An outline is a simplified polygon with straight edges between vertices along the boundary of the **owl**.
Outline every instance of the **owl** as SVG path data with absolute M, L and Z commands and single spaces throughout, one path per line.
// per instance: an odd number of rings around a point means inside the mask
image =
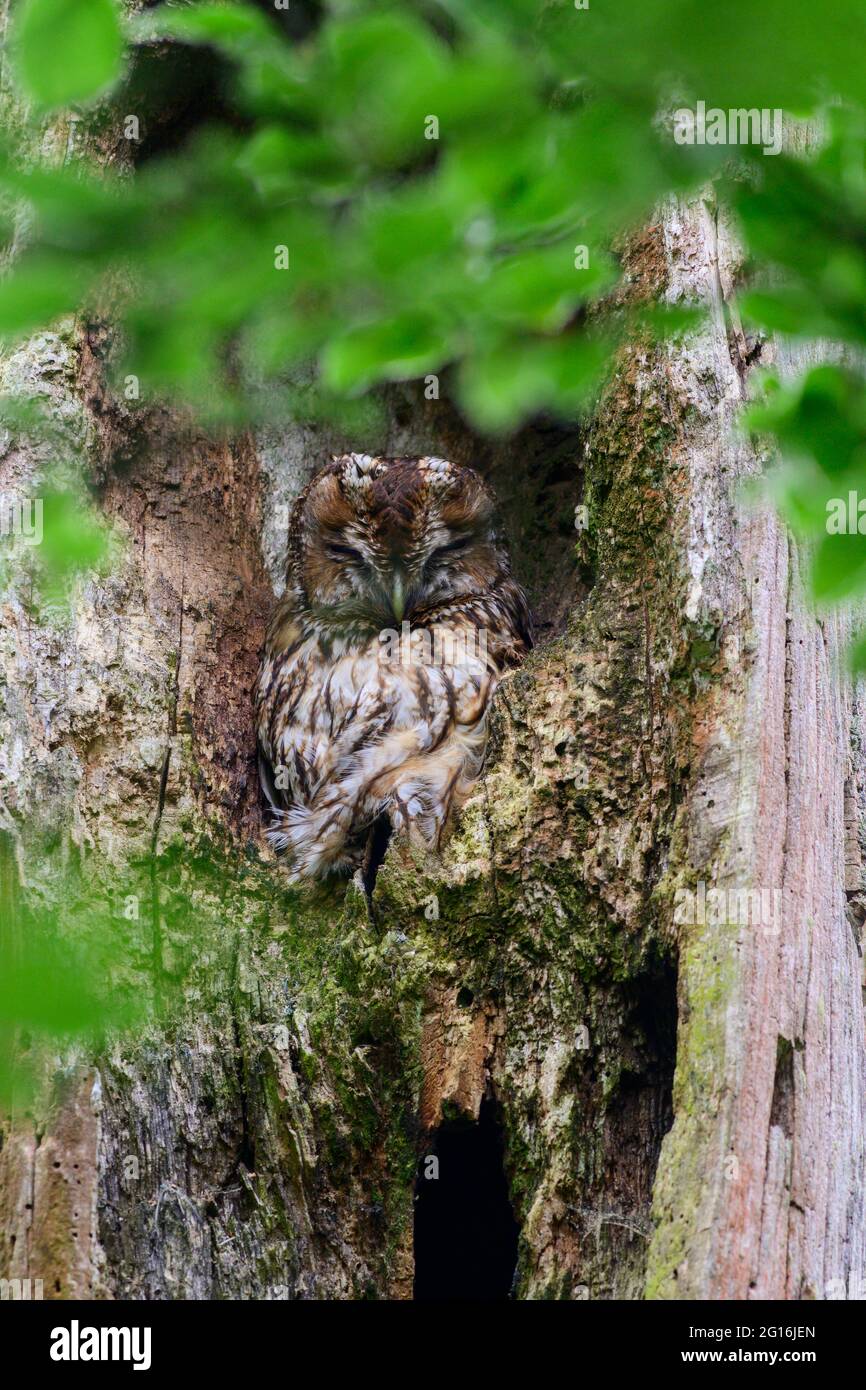
M 387 458 L 352 453 L 331 459 L 296 500 L 290 525 L 286 588 L 268 628 L 255 701 L 262 785 L 274 816 L 267 835 L 277 850 L 286 852 L 295 880 L 363 868 L 375 828 L 408 833 L 435 850 L 451 811 L 464 799 L 483 762 L 488 708 L 497 681 L 531 646 L 531 622 L 526 596 L 511 574 L 507 549 L 496 521 L 492 494 L 478 473 L 435 457 Z

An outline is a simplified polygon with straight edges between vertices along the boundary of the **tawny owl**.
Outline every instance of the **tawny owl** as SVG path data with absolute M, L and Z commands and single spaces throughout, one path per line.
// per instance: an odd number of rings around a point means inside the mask
M 394 831 L 410 831 L 435 849 L 452 808 L 464 797 L 481 767 L 485 746 L 487 709 L 497 680 L 532 644 L 526 595 L 512 576 L 506 547 L 495 519 L 493 497 L 478 473 L 434 457 L 390 459 L 351 454 L 334 459 L 315 476 L 295 504 L 290 528 L 286 591 L 269 625 L 257 693 L 257 724 L 263 785 L 274 812 L 268 835 L 276 848 L 287 852 L 296 878 L 350 870 L 361 865 L 373 826 L 387 820 Z

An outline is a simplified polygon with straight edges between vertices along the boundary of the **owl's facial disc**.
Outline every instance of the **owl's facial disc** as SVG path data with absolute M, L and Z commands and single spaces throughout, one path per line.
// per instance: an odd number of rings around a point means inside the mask
M 488 589 L 508 571 L 508 560 L 493 526 L 491 496 L 478 474 L 437 459 L 377 459 L 357 454 L 334 460 L 310 485 L 299 526 L 296 574 L 317 619 L 329 627 L 362 626 L 372 631 L 413 619 L 414 614 Z

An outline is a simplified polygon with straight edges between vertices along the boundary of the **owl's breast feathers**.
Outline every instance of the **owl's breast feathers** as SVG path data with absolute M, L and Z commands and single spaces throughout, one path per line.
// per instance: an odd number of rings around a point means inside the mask
M 370 826 L 385 812 L 395 829 L 410 829 L 435 848 L 452 806 L 466 796 L 482 764 L 486 735 L 486 711 L 498 678 L 506 668 L 519 661 L 531 645 L 529 610 L 521 587 L 509 577 L 494 590 L 414 613 L 410 638 L 384 648 L 381 633 L 336 638 L 284 599 L 270 627 L 257 693 L 257 725 L 263 786 L 275 816 L 268 833 L 274 847 L 288 852 L 297 877 L 351 869 L 360 863 Z M 420 634 L 421 650 L 412 644 Z

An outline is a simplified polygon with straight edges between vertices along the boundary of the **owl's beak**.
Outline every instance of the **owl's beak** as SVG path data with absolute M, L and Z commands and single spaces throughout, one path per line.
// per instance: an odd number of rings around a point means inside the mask
M 405 609 L 406 596 L 403 575 L 398 569 L 393 576 L 391 599 L 393 612 L 398 623 L 402 621 Z

